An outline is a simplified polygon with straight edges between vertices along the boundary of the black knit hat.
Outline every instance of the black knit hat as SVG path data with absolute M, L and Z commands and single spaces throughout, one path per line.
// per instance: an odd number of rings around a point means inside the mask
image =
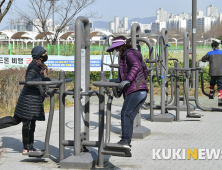
M 218 48 L 219 44 L 217 41 L 213 41 L 211 45 L 212 48 L 214 49 Z
M 46 53 L 46 50 L 41 46 L 35 46 L 32 50 L 31 52 L 33 60 L 34 59 L 39 59 L 39 56 L 40 58 L 45 51 Z

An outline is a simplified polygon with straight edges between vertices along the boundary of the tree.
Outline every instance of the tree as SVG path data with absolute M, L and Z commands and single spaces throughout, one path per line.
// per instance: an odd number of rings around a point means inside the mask
M 0 4 L 0 24 L 2 20 L 9 10 L 12 4 L 13 0 L 9 0 L 7 4 L 7 2 L 4 1 L 6 0 L 2 0 L 2 2 Z
M 21 19 L 27 22 L 29 26 L 32 25 L 34 29 L 35 28 L 37 29 L 38 33 L 41 33 L 48 43 L 53 44 L 55 44 L 57 40 L 59 35 L 62 31 L 68 27 L 73 26 L 75 23 L 75 18 L 81 11 L 89 6 L 95 2 L 97 0 L 29 0 L 30 4 L 25 4 L 26 7 L 25 10 L 18 7 L 16 7 L 16 9 L 19 19 Z M 55 19 L 54 23 L 58 26 L 53 28 L 48 26 L 49 19 L 54 18 L 54 14 L 56 16 Z M 97 16 L 97 12 L 90 12 L 86 14 L 86 17 L 95 17 Z M 49 31 L 54 31 L 54 34 L 50 34 Z

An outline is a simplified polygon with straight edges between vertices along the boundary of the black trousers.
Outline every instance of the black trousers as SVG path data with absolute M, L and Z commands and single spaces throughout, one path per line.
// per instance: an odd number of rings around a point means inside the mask
M 215 86 L 217 84 L 218 91 L 221 90 L 222 90 L 222 76 L 211 76 L 210 86 Z
M 7 116 L 5 117 L 0 119 L 0 129 L 1 129 L 16 125 L 22 122 L 23 123 L 22 132 L 23 145 L 24 149 L 28 150 L 32 150 L 33 148 L 34 139 L 35 125 L 36 120 L 26 120 L 22 119 L 17 116 L 14 115 L 13 117 L 9 116 Z

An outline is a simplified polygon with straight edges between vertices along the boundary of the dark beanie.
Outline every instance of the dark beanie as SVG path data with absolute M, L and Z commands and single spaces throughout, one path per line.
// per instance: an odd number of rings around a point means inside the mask
M 212 48 L 218 48 L 219 44 L 217 41 L 213 41 L 211 45 Z
M 33 60 L 34 59 L 39 59 L 39 58 L 46 50 L 41 46 L 35 46 L 32 50 L 31 52 Z

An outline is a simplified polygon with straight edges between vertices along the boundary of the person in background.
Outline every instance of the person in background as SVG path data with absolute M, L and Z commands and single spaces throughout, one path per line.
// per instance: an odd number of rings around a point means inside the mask
M 218 97 L 218 106 L 222 106 L 222 66 L 222 52 L 220 49 L 219 43 L 217 41 L 213 41 L 211 45 L 213 51 L 208 52 L 205 56 L 202 57 L 202 62 L 210 61 L 209 62 L 209 76 L 211 77 L 210 86 L 210 90 L 209 99 L 213 99 L 214 97 L 215 92 L 214 87 L 217 83 L 217 88 L 219 92 Z

